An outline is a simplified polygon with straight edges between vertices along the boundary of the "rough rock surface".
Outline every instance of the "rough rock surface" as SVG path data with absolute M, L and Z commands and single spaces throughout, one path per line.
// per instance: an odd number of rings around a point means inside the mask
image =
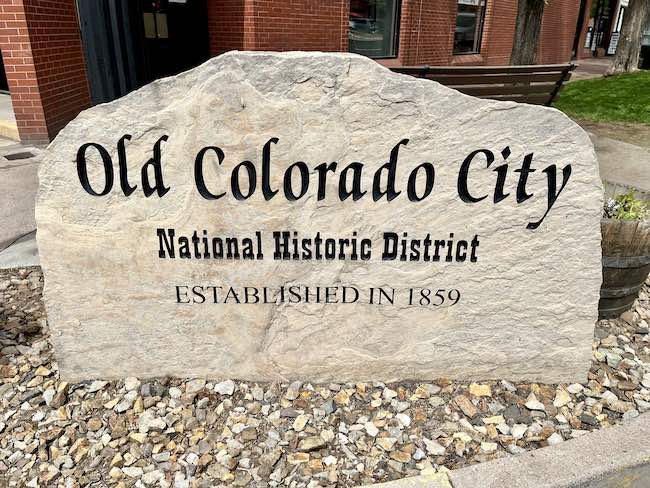
M 455 378 L 489 379 L 500 378 L 574 382 L 586 379 L 601 276 L 599 226 L 602 194 L 592 144 L 580 128 L 555 109 L 472 98 L 432 82 L 396 74 L 363 57 L 344 54 L 300 53 L 227 53 L 185 73 L 153 83 L 114 102 L 86 110 L 57 136 L 41 169 L 37 215 L 39 248 L 46 278 L 45 301 L 62 377 L 69 380 L 164 375 L 187 377 L 215 376 L 251 379 L 372 380 Z M 370 261 L 274 261 L 268 240 L 263 261 L 159 259 L 157 228 L 173 228 L 182 236 L 206 229 L 211 236 L 252 236 L 254 232 L 298 231 L 302 237 L 350 237 L 354 231 L 374 242 Z M 277 287 L 281 285 L 357 286 L 363 293 L 357 304 L 177 304 L 176 285 Z M 280 140 L 271 150 L 271 187 L 281 189 L 285 170 L 293 161 L 305 161 L 312 170 L 318 164 L 338 161 L 340 170 L 353 161 L 363 162 L 362 188 L 369 193 L 357 201 L 338 199 L 338 174 L 329 181 L 326 199 L 316 200 L 316 174 L 312 173 L 307 197 L 290 202 L 281 194 L 266 202 L 261 191 L 262 146 L 273 136 Z M 477 262 L 419 262 L 381 261 L 383 232 L 409 233 L 410 238 L 480 238 Z M 77 177 L 75 158 L 78 148 L 87 141 L 102 144 L 114 156 L 115 184 L 108 196 L 98 197 L 84 192 Z M 403 193 L 391 202 L 371 199 L 374 172 L 387 161 L 392 148 L 405 137 L 411 141 L 400 149 L 396 188 Z M 164 184 L 172 189 L 162 197 L 144 197 L 139 169 L 152 155 L 152 145 L 164 134 L 170 138 L 161 146 Z M 488 170 L 484 158 L 472 164 L 470 184 L 472 194 L 488 196 L 474 205 L 459 200 L 457 181 L 460 165 L 470 152 L 485 147 L 498 157 Z M 204 200 L 194 185 L 194 157 L 205 146 L 220 146 L 226 155 L 220 167 L 213 153 L 204 173 L 211 191 L 228 193 L 219 200 Z M 234 166 L 247 159 L 257 167 L 257 192 L 245 202 L 232 197 L 229 180 Z M 408 306 L 406 299 L 410 286 L 461 291 L 460 301 L 454 306 Z M 435 165 L 435 184 L 430 197 L 413 203 L 405 196 L 410 171 L 425 161 Z M 547 175 L 542 169 L 557 164 L 559 189 L 564 165 L 572 164 L 571 178 L 540 227 L 530 231 L 525 224 L 540 219 L 547 207 Z M 134 137 L 126 144 L 129 184 L 139 187 L 128 199 L 119 190 L 116 142 L 126 132 Z M 526 191 L 534 196 L 517 204 L 517 169 L 529 152 L 535 153 Z M 398 296 L 394 305 L 368 305 L 363 292 L 376 286 L 394 287 Z M 501 150 L 510 147 L 503 200 L 494 204 L 497 165 L 503 164 Z M 96 152 L 88 151 L 90 180 L 98 191 L 103 183 L 103 167 Z
M 621 319 L 599 321 L 592 341 L 593 355 L 586 383 L 549 385 L 521 382 L 495 381 L 471 384 L 455 381 L 380 383 L 277 383 L 158 378 L 68 383 L 61 379 L 53 356 L 41 298 L 42 276 L 39 268 L 0 271 L 0 486 L 77 488 L 86 486 L 204 488 L 219 486 L 281 487 L 350 487 L 461 467 L 564 442 L 650 412 L 650 288 L 642 289 L 638 305 Z M 531 393 L 545 407 L 541 410 L 526 407 Z M 612 453 L 620 447 L 611 444 Z

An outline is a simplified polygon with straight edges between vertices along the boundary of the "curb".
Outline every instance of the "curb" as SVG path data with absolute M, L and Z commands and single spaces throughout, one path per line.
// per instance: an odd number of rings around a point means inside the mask
M 377 488 L 507 488 L 511 487 L 528 488 L 606 488 L 610 487 L 645 488 L 650 487 L 650 411 L 622 425 L 599 430 L 555 446 L 542 448 L 525 453 L 442 473 L 408 478 L 387 483 L 368 485 Z
M 457 488 L 452 485 L 446 473 L 440 472 L 414 477 L 409 477 L 394 481 L 370 485 L 366 485 L 360 488 Z

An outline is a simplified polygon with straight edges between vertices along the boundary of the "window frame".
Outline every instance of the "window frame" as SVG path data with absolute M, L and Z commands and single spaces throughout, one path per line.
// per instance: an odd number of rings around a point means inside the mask
M 480 55 L 482 47 L 484 30 L 487 11 L 488 0 L 478 0 L 483 1 L 483 5 L 478 4 L 482 11 L 480 15 L 478 33 L 477 32 L 478 42 L 477 49 L 472 51 L 458 52 L 455 49 L 455 38 L 452 44 L 452 55 L 455 56 L 476 55 Z M 459 10 L 458 9 L 461 0 L 456 0 L 456 14 L 455 21 L 457 22 Z M 454 25 L 454 38 L 456 31 Z M 477 42 L 475 39 L 475 43 Z
M 399 57 L 399 50 L 400 32 L 401 20 L 402 0 L 394 0 L 394 7 L 393 38 L 391 42 L 391 47 L 394 54 L 383 56 L 370 56 L 355 52 L 350 50 L 349 39 L 350 31 L 348 27 L 348 52 L 365 56 L 371 59 L 377 60 L 396 59 Z M 348 20 L 349 18 L 349 11 L 348 13 Z

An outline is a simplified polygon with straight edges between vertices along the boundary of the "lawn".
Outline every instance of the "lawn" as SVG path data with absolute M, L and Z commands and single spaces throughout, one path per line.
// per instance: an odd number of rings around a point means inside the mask
M 575 81 L 565 85 L 554 105 L 571 117 L 598 122 L 609 122 L 616 121 L 641 123 L 650 125 L 650 71 L 633 72 L 610 77 Z

